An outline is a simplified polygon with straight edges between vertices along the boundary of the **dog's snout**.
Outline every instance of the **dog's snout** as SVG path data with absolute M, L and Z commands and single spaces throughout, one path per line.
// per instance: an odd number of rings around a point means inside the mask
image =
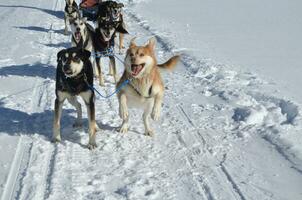
M 68 71 L 70 69 L 70 65 L 69 64 L 65 64 L 63 67 L 64 71 Z
M 80 29 L 79 26 L 78 28 L 77 26 L 76 31 L 78 31 L 79 33 Z
M 134 63 L 135 63 L 136 59 L 135 57 L 131 57 L 131 62 Z

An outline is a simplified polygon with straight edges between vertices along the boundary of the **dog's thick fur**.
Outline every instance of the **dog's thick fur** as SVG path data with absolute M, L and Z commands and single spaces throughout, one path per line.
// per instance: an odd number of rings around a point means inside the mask
M 121 22 L 116 22 L 109 20 L 105 17 L 99 17 L 98 21 L 97 22 L 97 26 L 95 32 L 94 43 L 94 47 L 96 52 L 103 52 L 109 49 L 110 48 L 114 48 L 114 40 L 116 32 L 122 33 L 124 34 L 128 33 L 121 24 Z M 113 75 L 116 84 L 118 77 L 117 79 L 116 67 L 115 58 L 112 54 L 109 57 L 110 62 L 109 71 L 109 75 Z M 103 74 L 101 68 L 100 57 L 96 57 L 97 73 L 97 74 L 99 78 L 99 84 L 104 87 L 104 81 Z
M 68 33 L 68 24 L 72 23 L 71 22 L 71 20 L 73 20 L 79 17 L 80 17 L 79 9 L 77 4 L 76 4 L 75 0 L 65 0 L 66 3 L 64 11 L 64 19 L 65 25 L 64 34 L 67 35 Z
M 71 43 L 72 47 L 75 47 L 82 48 L 90 52 L 93 52 L 94 50 L 93 41 L 94 33 L 94 29 L 91 25 L 87 23 L 87 18 L 75 18 L 77 19 L 73 19 L 70 21 L 71 23 L 70 25 L 72 34 Z
M 109 0 L 101 3 L 98 8 L 98 18 L 101 18 L 106 20 L 107 21 L 111 21 L 115 23 L 119 23 L 119 26 L 122 26 L 123 29 L 126 29 L 125 23 L 123 17 L 122 9 L 124 6 L 124 4 L 122 3 L 117 3 L 119 2 Z M 124 34 L 123 32 L 119 32 L 119 52 L 122 53 L 122 49 L 124 49 Z
M 129 120 L 128 107 L 140 107 L 144 109 L 143 118 L 145 129 L 145 134 L 151 136 L 153 135 L 153 131 L 150 126 L 149 121 L 150 113 L 153 120 L 159 120 L 164 92 L 164 85 L 159 71 L 159 67 L 172 70 L 179 60 L 179 56 L 175 56 L 169 59 L 166 63 L 158 65 L 154 52 L 155 48 L 155 39 L 151 38 L 146 46 L 137 46 L 134 42 L 134 40 L 131 41 L 130 46 L 126 53 L 125 62 L 125 70 L 120 80 L 117 85 L 118 89 L 127 79 L 132 81 L 118 92 L 119 107 L 119 114 L 123 121 L 120 130 L 120 132 L 124 133 L 128 131 L 128 122 Z
M 73 48 L 74 47 L 82 48 L 94 54 L 95 50 L 94 45 L 93 39 L 94 40 L 95 31 L 93 27 L 89 24 L 87 22 L 87 18 L 78 18 L 71 20 L 71 21 L 70 25 L 72 34 L 71 40 L 71 44 Z M 95 69 L 95 73 L 97 70 L 96 65 L 95 56 L 91 56 L 91 58 L 90 59 L 93 64 L 93 68 Z
M 95 102 L 94 92 L 89 88 L 88 84 L 93 86 L 93 71 L 91 63 L 89 59 L 90 55 L 90 52 L 86 50 L 72 47 L 68 49 L 61 50 L 57 55 L 57 60 L 58 62 L 56 76 L 56 96 L 54 112 L 53 135 L 52 142 L 57 142 L 61 141 L 60 126 L 60 120 L 62 111 L 62 107 L 65 100 L 66 99 L 76 108 L 77 112 L 77 119 L 74 126 L 82 126 L 82 113 L 81 104 L 77 100 L 77 96 L 81 96 L 84 101 L 86 105 L 87 109 L 89 124 L 89 142 L 88 146 L 91 150 L 96 147 L 95 135 L 97 126 L 95 120 Z

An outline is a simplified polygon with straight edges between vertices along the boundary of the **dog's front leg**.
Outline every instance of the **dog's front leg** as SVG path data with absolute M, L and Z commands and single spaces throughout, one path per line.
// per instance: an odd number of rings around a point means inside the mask
M 162 104 L 163 94 L 161 91 L 160 93 L 159 93 L 155 96 L 153 110 L 151 115 L 152 119 L 156 121 L 159 120 L 161 111 Z
M 124 49 L 125 48 L 123 44 L 124 36 L 124 34 L 123 33 L 119 33 L 119 53 L 121 54 L 122 53 L 122 49 Z
M 97 147 L 96 142 L 96 127 L 97 127 L 95 119 L 95 109 L 94 94 L 93 92 L 89 90 L 80 94 L 84 101 L 86 105 L 87 109 L 88 118 L 89 128 L 89 140 L 88 147 L 89 149 L 93 149 Z
M 105 86 L 104 80 L 101 68 L 101 59 L 100 58 L 96 58 L 97 69 L 98 73 L 99 83 L 100 86 Z
M 115 83 L 117 83 L 117 79 L 116 66 L 115 58 L 112 56 L 110 56 L 109 59 L 110 59 L 109 68 L 109 74 L 113 76 L 114 78 Z
M 64 34 L 67 35 L 68 33 L 68 29 L 67 25 L 68 23 L 68 19 L 66 18 L 68 18 L 65 14 L 64 16 L 65 25 Z
M 99 72 L 97 67 L 96 54 L 96 53 L 93 47 L 91 49 L 91 55 L 95 55 L 96 56 L 91 56 L 90 59 L 91 62 L 93 67 L 94 72 L 94 76 L 97 77 L 99 77 Z M 92 47 L 92 44 L 91 45 Z
M 60 101 L 59 98 L 56 98 L 55 102 L 54 115 L 53 128 L 53 132 L 52 141 L 55 142 L 59 142 L 61 141 L 60 126 L 60 122 L 62 111 L 63 104 L 64 100 Z
M 119 102 L 119 111 L 120 117 L 121 117 L 123 121 L 121 126 L 119 132 L 124 133 L 128 132 L 128 126 L 129 118 L 127 102 L 127 98 L 125 94 L 124 93 L 120 93 L 118 96 Z
M 146 107 L 143 114 L 143 118 L 145 129 L 145 135 L 149 136 L 153 136 L 154 135 L 153 131 L 150 126 L 149 120 L 153 105 L 153 101 L 150 101 Z

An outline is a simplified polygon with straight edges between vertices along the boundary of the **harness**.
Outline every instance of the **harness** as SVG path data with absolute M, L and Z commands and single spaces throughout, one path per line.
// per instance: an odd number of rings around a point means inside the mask
M 67 91 L 69 93 L 73 96 L 77 95 L 79 92 L 80 91 L 84 90 L 86 85 L 84 84 L 77 84 L 76 83 L 77 87 L 74 87 L 71 83 L 80 82 L 80 79 L 85 79 L 83 78 L 87 76 L 86 75 L 84 69 L 76 76 L 74 77 L 66 77 L 64 73 L 60 76 L 60 80 L 59 80 L 61 84 L 62 88 L 60 88 L 64 91 Z
M 76 3 L 74 1 L 72 5 L 67 5 L 66 3 L 65 10 L 66 14 L 67 12 L 68 17 L 72 17 L 70 18 L 74 17 L 72 15 L 76 12 L 78 15 L 78 7 Z M 71 7 L 71 11 L 69 10 Z
M 114 55 L 114 45 L 115 45 L 114 41 L 114 37 L 111 38 L 109 42 L 104 41 L 102 37 L 102 35 L 99 30 L 97 30 L 96 35 L 95 41 L 96 45 L 95 50 L 95 54 L 94 56 L 98 58 L 105 57 L 115 56 Z M 113 37 L 115 34 L 114 32 Z
M 95 51 L 94 57 L 95 56 L 97 58 L 107 57 L 114 56 L 114 48 L 113 46 L 109 46 L 109 47 L 102 51 Z

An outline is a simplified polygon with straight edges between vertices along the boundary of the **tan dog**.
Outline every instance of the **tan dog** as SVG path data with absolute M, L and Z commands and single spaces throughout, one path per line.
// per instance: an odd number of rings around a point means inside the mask
M 120 80 L 117 85 L 117 88 L 127 80 L 131 80 L 129 84 L 122 88 L 118 95 L 119 103 L 119 111 L 120 117 L 124 120 L 119 131 L 125 134 L 128 130 L 128 122 L 129 120 L 128 107 L 140 107 L 144 109 L 143 118 L 145 129 L 145 134 L 151 136 L 154 134 L 149 124 L 150 113 L 153 120 L 159 120 L 164 92 L 164 85 L 159 70 L 159 68 L 173 69 L 177 63 L 180 57 L 178 56 L 171 57 L 165 64 L 158 65 L 154 52 L 155 48 L 155 39 L 151 38 L 146 46 L 138 46 L 134 43 L 134 39 L 131 40 L 130 46 L 126 53 L 125 62 L 125 70 Z

